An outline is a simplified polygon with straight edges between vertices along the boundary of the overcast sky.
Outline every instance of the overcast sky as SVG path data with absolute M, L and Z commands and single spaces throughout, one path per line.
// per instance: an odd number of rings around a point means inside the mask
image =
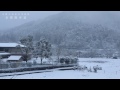
M 11 28 L 25 23 L 30 21 L 46 18 L 48 16 L 62 12 L 60 11 L 0 11 L 0 30 L 5 29 Z

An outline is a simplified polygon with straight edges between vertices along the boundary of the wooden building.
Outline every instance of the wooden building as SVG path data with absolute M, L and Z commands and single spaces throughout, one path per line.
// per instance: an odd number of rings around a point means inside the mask
M 0 52 L 4 52 L 3 51 L 7 53 L 10 53 L 12 55 L 21 55 L 22 53 L 21 48 L 24 48 L 26 46 L 16 43 L 0 43 Z

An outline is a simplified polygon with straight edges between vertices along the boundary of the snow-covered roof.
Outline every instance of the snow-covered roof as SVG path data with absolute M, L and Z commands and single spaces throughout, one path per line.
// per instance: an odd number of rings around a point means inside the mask
M 0 55 L 9 55 L 11 53 L 9 53 L 3 52 L 5 53 L 0 53 Z
M 18 60 L 23 56 L 17 56 L 11 55 L 13 56 L 11 56 L 6 60 Z
M 17 43 L 0 43 L 0 47 L 15 47 L 19 45 L 22 47 L 23 47 L 25 46 Z

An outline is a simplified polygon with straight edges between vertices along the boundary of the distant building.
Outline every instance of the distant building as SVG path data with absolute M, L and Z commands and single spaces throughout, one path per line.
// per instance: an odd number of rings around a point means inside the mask
M 3 51 L 0 52 L 0 57 L 3 58 L 7 58 L 12 54 L 8 53 L 7 53 Z

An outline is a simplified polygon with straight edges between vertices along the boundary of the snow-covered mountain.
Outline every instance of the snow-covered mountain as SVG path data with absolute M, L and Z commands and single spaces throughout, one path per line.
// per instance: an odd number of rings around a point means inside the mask
M 88 48 L 92 47 L 97 48 L 114 48 L 116 43 L 118 42 L 119 34 L 120 24 L 119 26 L 120 22 L 119 16 L 120 18 L 120 13 L 118 12 L 98 11 L 100 12 L 90 11 L 65 11 L 58 14 L 50 16 L 42 20 L 33 21 L 8 30 L 6 31 L 1 32 L 0 37 L 0 41 L 3 42 L 9 42 L 7 41 L 13 42 L 18 41 L 20 38 L 29 34 L 33 35 L 35 40 L 39 40 L 42 37 L 44 37 L 54 44 L 60 44 L 64 46 L 70 47 L 81 48 Z

